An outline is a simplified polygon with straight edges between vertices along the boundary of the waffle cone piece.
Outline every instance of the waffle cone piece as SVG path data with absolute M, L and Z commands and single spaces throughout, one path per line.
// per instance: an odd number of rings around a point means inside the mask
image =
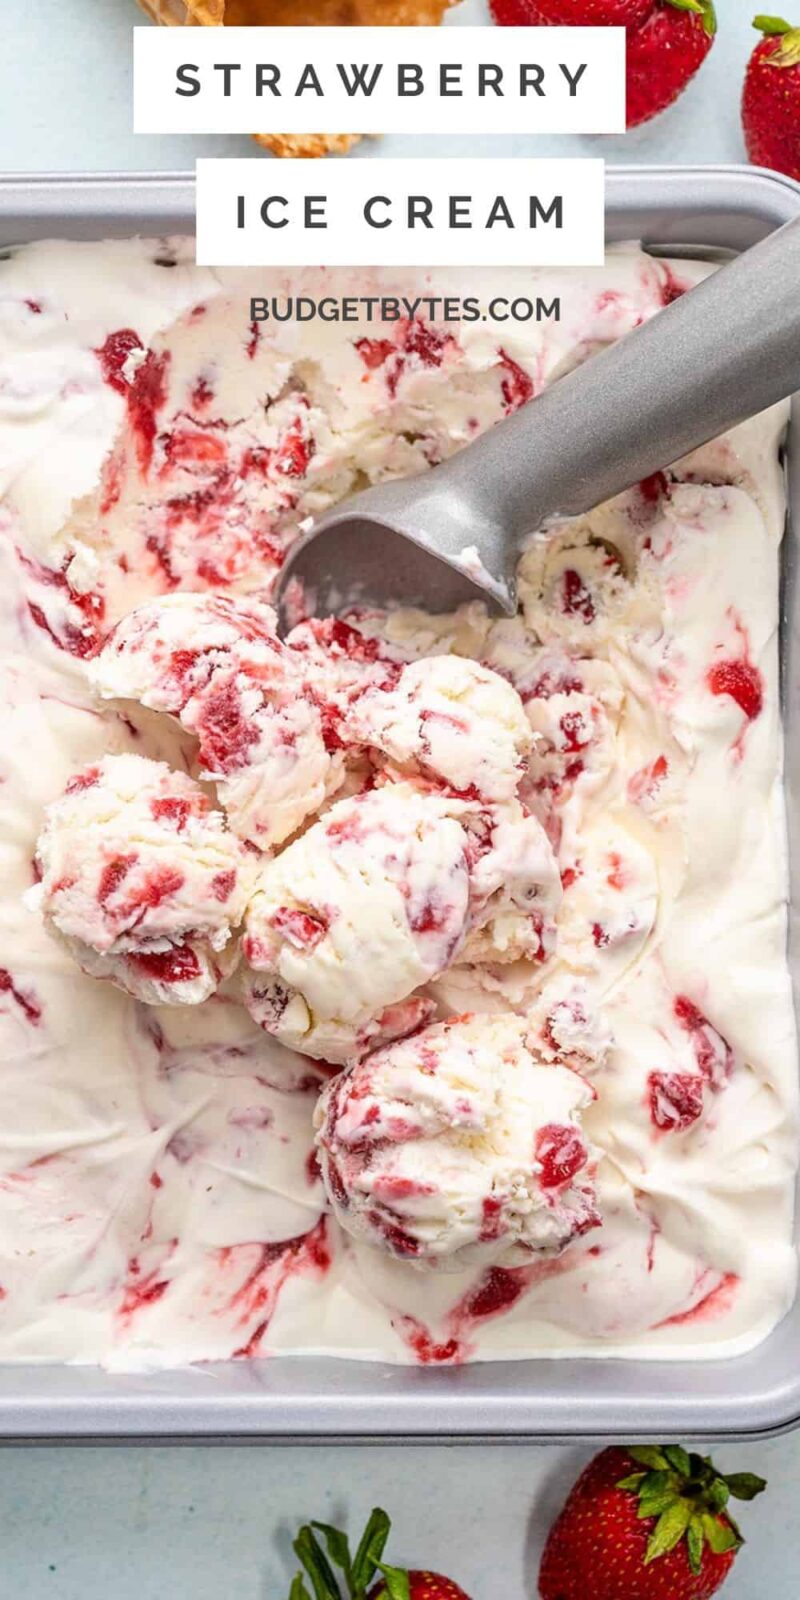
M 215 26 L 290 25 L 316 27 L 357 25 L 390 26 L 437 26 L 453 0 L 139 0 L 140 7 L 158 24 L 172 26 Z M 325 135 L 256 134 L 256 142 L 279 156 L 318 156 L 330 153 L 343 153 L 362 136 L 351 134 Z

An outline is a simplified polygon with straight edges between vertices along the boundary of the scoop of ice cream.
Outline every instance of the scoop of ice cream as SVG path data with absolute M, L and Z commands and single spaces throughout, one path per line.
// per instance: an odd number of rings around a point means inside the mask
M 423 658 L 405 666 L 394 689 L 366 692 L 352 709 L 351 736 L 382 753 L 394 767 L 407 776 L 421 775 L 462 795 L 498 802 L 515 798 L 532 735 L 519 695 L 501 676 L 477 662 L 449 654 Z
M 280 843 L 320 806 L 341 779 L 341 757 L 327 752 L 320 710 L 305 686 L 297 659 L 277 638 L 275 612 L 262 602 L 212 594 L 174 593 L 141 606 L 121 620 L 89 670 L 94 689 L 104 698 L 136 700 L 148 708 L 172 714 L 198 741 L 199 776 L 214 782 L 234 832 L 266 849 Z
M 338 1222 L 349 1234 L 413 1265 L 452 1271 L 476 1265 L 519 1264 L 539 1254 L 560 1252 L 575 1237 L 597 1224 L 592 1152 L 580 1128 L 580 1113 L 594 1096 L 588 1084 L 572 1069 L 543 1063 L 528 1046 L 524 1019 L 508 1014 L 464 1017 L 434 1025 L 376 1052 L 328 1084 L 316 1111 L 317 1143 L 324 1183 Z
M 42 880 L 32 894 L 52 932 L 60 935 L 83 970 L 93 977 L 108 978 L 139 999 L 152 1003 L 195 1004 L 211 995 L 231 965 L 229 954 L 232 932 L 242 920 L 253 877 L 250 853 L 228 830 L 200 787 L 190 777 L 142 757 L 129 754 L 111 756 L 74 774 L 62 796 L 48 807 L 36 852 Z
M 346 1061 L 387 1036 L 387 1026 L 403 1031 L 402 1018 L 385 1014 L 450 963 L 463 941 L 470 911 L 470 876 L 465 829 L 440 798 L 421 794 L 406 785 L 396 785 L 336 803 L 326 815 L 261 871 L 247 917 L 244 951 L 252 970 L 245 982 L 245 1000 L 255 1020 L 286 1044 L 334 1062 Z M 413 1011 L 408 1026 L 419 1019 Z
M 307 832 L 261 869 L 247 917 L 244 949 L 250 968 L 244 983 L 245 1002 L 257 1022 L 288 1045 L 331 1062 L 345 1062 L 419 1024 L 433 1008 L 414 992 L 458 959 L 473 959 L 472 943 L 481 929 L 488 949 L 538 950 L 550 939 L 560 888 L 556 865 L 542 828 L 519 809 L 482 808 L 400 782 L 338 802 Z
M 559 529 L 553 528 L 532 541 L 523 555 L 518 574 L 519 591 L 526 623 L 541 637 L 556 636 L 580 645 L 603 634 L 618 618 L 630 591 L 621 553 L 612 543 L 594 535 L 585 525 L 568 523 Z

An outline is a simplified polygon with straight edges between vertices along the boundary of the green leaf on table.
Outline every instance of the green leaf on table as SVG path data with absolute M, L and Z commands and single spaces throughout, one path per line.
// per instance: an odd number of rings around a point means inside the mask
M 352 1566 L 348 1538 L 341 1530 L 335 1527 L 315 1520 L 311 1524 L 312 1528 L 324 1535 L 328 1556 L 344 1573 L 349 1584 L 351 1576 Z
M 310 1525 L 304 1525 L 299 1531 L 293 1546 L 296 1554 L 311 1581 L 314 1596 L 314 1600 L 340 1600 L 340 1589 L 332 1569 L 314 1534 Z
M 391 1526 L 390 1519 L 385 1511 L 376 1507 L 371 1514 L 352 1563 L 351 1581 L 354 1594 L 358 1600 L 365 1592 L 374 1575 L 383 1554 Z

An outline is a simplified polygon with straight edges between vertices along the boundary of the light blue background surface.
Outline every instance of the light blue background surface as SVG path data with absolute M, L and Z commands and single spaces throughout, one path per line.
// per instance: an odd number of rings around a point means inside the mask
M 0 0 L 0 169 L 34 172 L 60 171 L 176 169 L 192 167 L 197 155 L 245 155 L 258 152 L 247 137 L 217 136 L 196 139 L 132 134 L 130 23 L 145 20 L 131 0 Z M 715 45 L 701 72 L 675 107 L 631 135 L 607 137 L 499 138 L 481 141 L 481 154 L 595 154 L 617 161 L 666 162 L 738 161 L 744 159 L 739 120 L 739 99 L 746 60 L 756 36 L 749 25 L 759 6 L 756 0 L 717 0 L 722 23 Z M 364 155 L 421 154 L 428 144 L 409 136 L 364 141 L 357 150 Z M 449 15 L 448 25 L 487 19 L 488 0 L 466 0 Z M 437 154 L 475 154 L 475 142 L 464 137 L 437 141 Z M 14 5 L 14 21 L 8 26 L 3 14 Z
M 395 1555 L 451 1571 L 477 1600 L 532 1600 L 543 1531 L 588 1451 L 529 1448 L 270 1448 L 245 1447 L 0 1448 L 0 1597 L 4 1600 L 161 1600 L 192 1595 L 193 1600 L 285 1600 L 292 1570 L 289 1533 L 304 1517 L 348 1518 L 356 1528 L 376 1500 L 392 1509 L 396 1530 Z M 134 137 L 130 130 L 130 26 L 137 14 L 132 0 L 29 0 L 6 21 L 10 0 L 0 0 L 0 170 L 21 172 L 188 168 L 197 154 L 251 154 L 249 140 Z M 625 139 L 495 140 L 481 152 L 603 154 L 611 161 L 736 161 L 743 158 L 737 102 L 751 35 L 754 0 L 719 0 L 723 29 L 702 74 L 673 111 Z M 798 1436 L 756 1446 L 729 1445 L 717 1453 L 725 1465 L 745 1464 L 771 1478 L 768 1498 L 745 1510 L 749 1541 L 725 1594 L 732 1600 L 796 1600 L 800 1591 L 800 1451 Z M 366 154 L 420 154 L 418 142 L 410 137 L 361 146 Z M 441 141 L 439 153 L 467 153 L 469 140 Z M 480 0 L 466 0 L 475 21 L 481 18 Z
M 375 1502 L 390 1506 L 395 1529 L 391 1549 L 396 1560 L 425 1563 L 460 1580 L 474 1600 L 534 1600 L 543 1535 L 588 1452 L 510 1447 L 305 1448 L 242 1447 L 0 1450 L 0 1592 L 5 1600 L 229 1600 L 286 1600 L 294 1563 L 289 1541 L 298 1524 L 307 1518 L 345 1523 L 357 1534 Z M 743 1462 L 772 1479 L 768 1498 L 744 1508 L 749 1541 L 724 1592 L 725 1600 L 798 1600 L 800 1455 L 791 1442 L 727 1447 L 715 1454 L 731 1470 Z

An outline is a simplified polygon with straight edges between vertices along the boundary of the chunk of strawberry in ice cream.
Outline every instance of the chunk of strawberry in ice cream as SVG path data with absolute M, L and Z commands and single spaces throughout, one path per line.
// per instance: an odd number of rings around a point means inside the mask
M 246 920 L 244 1001 L 257 1022 L 289 1046 L 334 1063 L 352 1061 L 388 1038 L 408 1031 L 431 1014 L 432 1006 L 415 992 L 459 959 L 470 960 L 473 941 L 480 937 L 500 952 L 525 927 L 530 945 L 552 936 L 552 916 L 559 892 L 557 868 L 542 828 L 517 807 L 484 812 L 475 805 L 398 782 L 337 802 L 326 815 L 261 870 Z M 521 882 L 525 870 L 537 874 Z
M 596 536 L 580 525 L 567 523 L 532 540 L 524 552 L 518 574 L 523 610 L 528 627 L 543 637 L 558 637 L 582 649 L 588 640 L 600 637 L 614 627 L 630 595 L 630 588 L 620 551 L 609 542 Z
M 231 834 L 201 788 L 190 777 L 135 754 L 109 756 L 72 776 L 63 795 L 48 807 L 36 857 L 42 878 L 28 897 L 41 911 L 49 929 L 64 941 L 73 957 L 89 976 L 108 979 L 137 998 L 155 1004 L 195 1004 L 209 997 L 235 961 L 234 929 L 241 923 L 253 879 L 252 854 Z
M 234 832 L 265 850 L 280 843 L 320 806 L 341 780 L 341 757 L 326 750 L 321 713 L 303 679 L 298 658 L 278 640 L 274 610 L 257 600 L 178 592 L 146 603 L 121 620 L 90 668 L 91 683 L 102 698 L 134 700 L 151 709 L 172 714 L 198 741 L 198 775 L 214 783 Z
M 336 1219 L 349 1235 L 414 1266 L 452 1272 L 473 1266 L 516 1265 L 556 1253 L 599 1222 L 594 1189 L 594 1155 L 581 1128 L 581 1113 L 594 1097 L 590 1086 L 573 1070 L 544 1063 L 529 1046 L 524 1018 L 500 1014 L 462 1017 L 434 1025 L 374 1053 L 327 1085 L 316 1111 L 317 1147 L 325 1187 Z

